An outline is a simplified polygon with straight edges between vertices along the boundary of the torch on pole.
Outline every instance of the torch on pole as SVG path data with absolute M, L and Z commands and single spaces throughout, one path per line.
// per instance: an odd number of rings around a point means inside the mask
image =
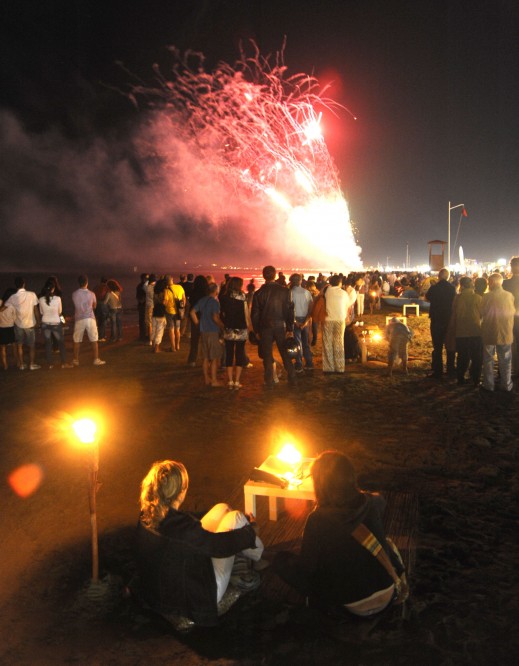
M 99 564 L 96 498 L 98 487 L 99 457 L 99 444 L 96 435 L 97 427 L 93 420 L 85 418 L 78 420 L 73 423 L 73 428 L 80 443 L 91 446 L 91 460 L 89 468 L 89 507 L 90 513 L 91 535 L 92 569 L 92 584 L 96 585 L 99 581 Z

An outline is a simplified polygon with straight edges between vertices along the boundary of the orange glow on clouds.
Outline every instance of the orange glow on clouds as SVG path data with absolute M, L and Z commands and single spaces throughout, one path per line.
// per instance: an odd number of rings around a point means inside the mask
M 43 479 L 43 473 L 40 467 L 35 464 L 25 464 L 12 471 L 8 478 L 8 482 L 11 488 L 19 497 L 26 498 L 33 494 L 40 486 Z

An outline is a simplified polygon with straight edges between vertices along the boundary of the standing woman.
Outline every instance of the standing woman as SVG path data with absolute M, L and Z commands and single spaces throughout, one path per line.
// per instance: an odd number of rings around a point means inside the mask
M 120 284 L 115 280 L 111 279 L 107 283 L 109 290 L 104 300 L 104 304 L 108 307 L 111 326 L 111 333 L 110 342 L 116 342 L 122 339 L 122 302 L 121 298 L 122 288 Z
M 227 369 L 229 389 L 239 389 L 243 386 L 240 382 L 242 369 L 246 364 L 245 345 L 248 335 L 248 330 L 252 330 L 249 309 L 243 289 L 243 279 L 239 277 L 232 277 L 227 283 L 226 293 L 220 297 L 220 316 L 225 326 L 224 334 L 225 348 L 225 362 Z M 235 373 L 233 378 L 233 368 Z
M 190 310 L 192 310 L 198 301 L 209 294 L 209 284 L 207 278 L 202 275 L 197 275 L 194 280 L 192 292 L 189 297 L 189 302 Z M 195 367 L 197 359 L 200 335 L 200 329 L 199 324 L 192 322 L 191 327 L 190 349 L 188 359 L 188 365 Z
M 67 363 L 62 320 L 62 301 L 60 296 L 56 295 L 56 283 L 53 278 L 49 278 L 44 286 L 42 293 L 39 299 L 39 309 L 42 316 L 41 323 L 45 344 L 46 359 L 50 370 L 53 366 L 52 353 L 53 339 L 56 343 L 60 354 L 61 364 L 61 368 L 72 368 L 73 366 Z

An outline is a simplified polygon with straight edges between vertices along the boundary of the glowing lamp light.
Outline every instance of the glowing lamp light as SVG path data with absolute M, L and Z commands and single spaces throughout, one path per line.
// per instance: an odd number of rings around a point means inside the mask
M 76 421 L 71 425 L 77 437 L 81 443 L 86 444 L 90 444 L 94 443 L 97 427 L 94 421 L 88 418 L 84 418 Z
M 379 333 L 373 333 L 371 337 L 373 342 L 378 342 L 382 340 L 382 335 Z

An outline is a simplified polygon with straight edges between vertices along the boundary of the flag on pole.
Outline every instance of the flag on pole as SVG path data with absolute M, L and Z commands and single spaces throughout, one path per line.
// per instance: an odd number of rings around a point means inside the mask
M 465 208 L 463 208 L 462 213 L 462 214 L 464 217 L 468 217 L 468 214 Z

